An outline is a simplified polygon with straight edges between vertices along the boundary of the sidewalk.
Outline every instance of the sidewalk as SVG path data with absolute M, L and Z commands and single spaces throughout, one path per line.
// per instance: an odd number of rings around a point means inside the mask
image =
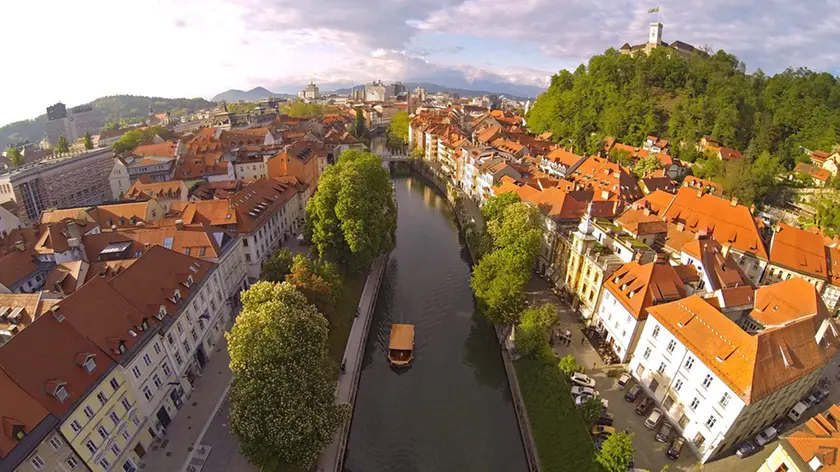
M 196 380 L 190 397 L 185 401 L 185 405 L 173 419 L 164 436 L 150 448 L 143 460 L 147 471 L 181 471 L 189 458 L 196 443 L 213 417 L 222 398 L 226 393 L 232 378 L 232 374 L 229 368 L 230 359 L 227 351 L 225 338 L 221 338 L 201 377 Z

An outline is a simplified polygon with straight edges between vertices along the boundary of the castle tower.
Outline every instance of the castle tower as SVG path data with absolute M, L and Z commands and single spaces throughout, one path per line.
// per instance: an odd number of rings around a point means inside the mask
M 650 23 L 649 39 L 648 44 L 661 45 L 662 43 L 662 36 L 663 24 L 660 22 L 656 21 Z

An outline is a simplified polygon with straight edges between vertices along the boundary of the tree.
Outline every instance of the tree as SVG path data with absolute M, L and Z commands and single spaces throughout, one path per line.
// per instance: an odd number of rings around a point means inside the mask
M 641 159 L 633 165 L 632 170 L 636 177 L 640 179 L 643 178 L 650 173 L 661 168 L 662 166 L 659 160 L 654 156 L 648 156 Z
M 23 156 L 19 149 L 14 147 L 6 149 L 6 157 L 10 160 L 12 167 L 16 168 L 22 165 L 24 161 Z
M 313 245 L 313 249 L 319 257 L 326 257 L 346 265 L 355 270 L 365 269 L 378 254 L 390 250 L 393 245 L 396 228 L 396 204 L 389 171 L 382 167 L 380 158 L 374 154 L 357 150 L 348 150 L 342 154 L 336 164 L 329 167 L 320 178 L 318 192 L 310 199 L 306 209 L 307 220 L 306 233 Z
M 493 247 L 498 248 L 504 248 L 515 246 L 523 258 L 523 264 L 531 267 L 534 263 L 539 250 L 540 239 L 542 235 L 542 216 L 537 208 L 523 202 L 515 202 L 504 208 L 503 217 L 490 220 L 486 227 L 493 240 Z
M 333 440 L 334 433 L 349 417 L 349 406 L 335 404 L 336 367 L 329 357 L 327 349 L 328 325 L 326 320 L 304 296 L 288 283 L 259 282 L 242 294 L 243 308 L 227 338 L 233 382 L 230 394 L 230 430 L 239 441 L 241 451 L 252 463 L 262 464 L 269 458 L 277 458 L 283 463 L 307 469 L 313 466 L 323 448 Z
M 56 147 L 56 152 L 60 153 L 64 153 L 69 152 L 69 144 L 66 138 L 63 135 L 59 137 Z
M 585 422 L 590 425 L 595 423 L 604 411 L 604 407 L 600 397 L 590 396 L 583 403 L 579 410 Z
M 566 357 L 561 358 L 558 364 L 559 369 L 564 373 L 567 377 L 576 372 L 583 372 L 584 368 L 578 364 L 575 358 L 571 355 L 564 356 Z
M 482 216 L 484 217 L 484 221 L 488 223 L 499 218 L 503 215 L 505 209 L 510 205 L 521 201 L 519 195 L 513 192 L 508 192 L 494 196 L 487 200 L 485 204 L 481 209 Z
M 92 138 L 89 132 L 86 131 L 84 135 L 84 146 L 86 150 L 90 150 L 94 148 Z
M 548 330 L 556 318 L 556 307 L 550 303 L 537 308 L 528 308 L 522 313 L 520 322 L 516 329 L 516 350 L 526 355 L 532 355 L 540 351 L 543 347 L 547 345 L 549 340 L 549 334 Z
M 334 266 L 327 261 L 314 261 L 299 253 L 294 259 L 290 272 L 286 277 L 286 281 L 294 286 L 329 319 L 335 314 L 335 307 L 342 285 L 341 278 Z
M 474 266 L 474 270 L 471 279 L 471 286 L 474 292 L 479 309 L 492 324 L 512 324 L 517 322 L 525 303 L 524 288 L 530 278 L 531 265 L 522 266 L 522 258 L 516 253 L 515 248 L 495 250 L 481 258 L 480 262 Z
M 282 248 L 270 256 L 262 265 L 260 275 L 261 280 L 272 282 L 281 282 L 285 280 L 287 275 L 292 271 L 293 260 L 293 256 L 288 248 Z
M 408 128 L 410 124 L 410 118 L 407 112 L 398 112 L 391 117 L 387 138 L 388 142 L 388 147 L 394 149 L 399 149 L 405 147 L 408 143 Z
M 353 125 L 353 135 L 361 140 L 365 136 L 366 132 L 365 125 L 365 120 L 363 112 L 361 108 L 357 108 Z
M 596 461 L 608 472 L 627 472 L 634 455 L 634 451 L 632 443 L 633 434 L 622 432 L 610 435 L 603 444 L 601 449 L 596 456 Z
M 626 149 L 612 148 L 609 153 L 610 161 L 617 163 L 625 167 L 632 167 L 634 163 L 633 159 L 629 152 Z
M 126 132 L 112 147 L 113 153 L 121 153 L 131 151 L 141 145 L 150 143 L 156 135 L 167 136 L 171 133 L 167 129 L 161 126 L 153 126 L 144 128 L 136 129 Z

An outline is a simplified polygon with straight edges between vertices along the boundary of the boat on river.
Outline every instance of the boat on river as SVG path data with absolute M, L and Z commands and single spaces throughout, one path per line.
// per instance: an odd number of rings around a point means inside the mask
M 410 365 L 413 359 L 414 341 L 414 334 L 415 326 L 408 324 L 392 324 L 390 337 L 388 358 L 392 366 L 399 367 L 405 367 Z

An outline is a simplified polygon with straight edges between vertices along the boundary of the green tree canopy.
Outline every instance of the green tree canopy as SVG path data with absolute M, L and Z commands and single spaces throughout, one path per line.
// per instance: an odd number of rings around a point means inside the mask
M 126 132 L 112 147 L 113 153 L 121 153 L 133 150 L 138 146 L 151 143 L 155 135 L 160 135 L 163 139 L 171 133 L 165 127 L 161 126 L 139 128 Z
M 410 118 L 407 112 L 398 112 L 391 117 L 387 138 L 389 148 L 404 148 L 408 143 L 408 130 L 410 122 Z
M 570 354 L 562 358 L 561 358 L 558 364 L 558 368 L 567 376 L 569 376 L 573 373 L 578 372 L 583 372 L 584 368 L 578 364 L 575 358 Z
M 60 153 L 64 153 L 69 152 L 69 144 L 66 138 L 62 134 L 59 138 L 56 145 L 56 152 Z
M 829 150 L 840 140 L 840 80 L 830 73 L 813 72 L 807 69 L 790 69 L 769 78 L 761 69 L 747 75 L 745 65 L 734 56 L 721 50 L 709 55 L 698 53 L 686 57 L 661 46 L 649 54 L 625 55 L 614 49 L 609 49 L 573 71 L 563 70 L 553 76 L 548 90 L 537 99 L 527 116 L 528 126 L 535 132 L 552 131 L 556 140 L 593 153 L 593 137 L 610 136 L 633 146 L 640 146 L 648 134 L 671 140 L 673 155 L 691 163 L 697 156 L 693 145 L 704 135 L 712 135 L 728 147 L 738 149 L 753 158 L 766 151 L 779 158 L 789 169 L 801 148 Z
M 516 329 L 515 342 L 517 351 L 527 355 L 531 355 L 537 353 L 547 345 L 549 340 L 549 334 L 548 329 L 552 325 L 556 318 L 556 307 L 550 303 L 537 308 L 528 308 L 522 313 L 520 322 Z
M 293 117 L 306 117 L 321 116 L 336 111 L 336 109 L 315 103 L 307 103 L 303 101 L 296 101 L 280 107 L 280 112 Z
M 629 433 L 619 432 L 609 436 L 596 456 L 596 461 L 608 472 L 627 472 L 634 453 L 632 442 L 634 435 Z
M 299 253 L 294 259 L 290 272 L 286 277 L 286 281 L 295 286 L 305 297 L 330 319 L 335 313 L 335 305 L 339 296 L 342 284 L 341 278 L 335 267 L 327 261 L 314 261 Z
M 481 209 L 485 222 L 489 223 L 500 218 L 504 214 L 504 210 L 510 205 L 521 201 L 519 195 L 513 192 L 507 192 L 500 195 L 494 196 L 487 200 Z
M 651 172 L 660 169 L 662 166 L 658 158 L 654 156 L 648 156 L 641 159 L 632 166 L 632 170 L 636 177 L 640 179 L 644 177 Z
M 282 463 L 307 469 L 312 467 L 322 449 L 331 442 L 338 427 L 349 419 L 349 406 L 335 404 L 336 369 L 327 352 L 328 322 L 305 297 L 288 283 L 259 282 L 242 294 L 243 308 L 227 338 L 233 382 L 230 394 L 230 430 L 239 441 L 241 451 L 252 463 L 260 465 L 270 458 L 277 458 Z
M 363 112 L 361 108 L 357 108 L 353 125 L 352 132 L 354 136 L 360 139 L 364 138 L 366 134 L 365 118 Z
M 586 399 L 580 409 L 581 414 L 585 422 L 589 425 L 593 424 L 601 415 L 604 411 L 604 407 L 600 397 L 592 396 Z
M 86 150 L 90 150 L 93 149 L 93 143 L 92 138 L 89 132 L 86 131 L 84 135 L 84 146 Z
M 319 180 L 319 188 L 307 205 L 307 235 L 316 254 L 320 257 L 327 257 L 357 270 L 366 268 L 377 255 L 393 246 L 397 218 L 395 197 L 388 170 L 382 167 L 380 158 L 373 154 L 356 150 L 348 150 L 342 154 L 337 163 L 326 170 Z
M 264 281 L 275 282 L 281 282 L 285 280 L 287 275 L 292 271 L 293 257 L 294 257 L 288 248 L 282 248 L 273 254 L 263 262 L 260 274 L 260 279 Z
M 6 149 L 6 156 L 10 161 L 13 167 L 16 168 L 22 165 L 24 161 L 23 156 L 19 149 L 14 147 Z

